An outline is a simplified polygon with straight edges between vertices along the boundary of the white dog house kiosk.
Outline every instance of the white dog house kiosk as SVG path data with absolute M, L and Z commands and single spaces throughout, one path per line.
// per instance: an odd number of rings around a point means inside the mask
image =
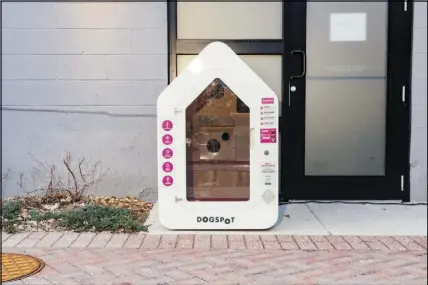
M 213 42 L 207 46 L 188 66 L 160 95 L 157 102 L 158 150 L 158 193 L 159 219 L 164 226 L 170 229 L 268 229 L 276 223 L 278 216 L 279 161 L 278 148 L 278 96 L 225 43 Z

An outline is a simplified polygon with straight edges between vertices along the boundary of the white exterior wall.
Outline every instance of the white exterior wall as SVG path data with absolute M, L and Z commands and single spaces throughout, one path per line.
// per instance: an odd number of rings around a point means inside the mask
M 412 117 L 411 140 L 411 156 L 410 160 L 411 164 L 411 200 L 416 201 L 427 201 L 427 2 L 416 2 L 414 9 L 413 51 L 412 76 Z
M 21 194 L 18 184 L 20 171 L 24 173 L 26 189 L 36 188 L 38 184 L 31 179 L 34 163 L 30 154 L 39 160 L 55 163 L 63 176 L 66 172 L 62 163 L 65 151 L 70 151 L 73 163 L 81 156 L 101 161 L 104 169 L 109 168 L 107 177 L 98 185 L 97 190 L 105 195 L 138 195 L 142 192 L 156 193 L 156 173 L 155 110 L 156 98 L 167 85 L 167 8 L 165 2 L 111 3 L 106 2 L 80 3 L 18 3 L 2 2 L 2 80 L 2 173 L 10 169 L 7 179 L 3 181 L 3 196 Z M 414 11 L 412 93 L 411 180 L 411 199 L 415 201 L 427 201 L 427 2 L 416 2 Z
M 20 194 L 19 180 L 20 172 L 24 173 L 24 184 L 27 191 L 39 185 L 31 179 L 34 163 L 32 156 L 39 160 L 55 163 L 59 168 L 59 174 L 64 175 L 66 171 L 62 162 L 65 151 L 70 151 L 73 164 L 81 157 L 100 161 L 104 170 L 108 169 L 106 178 L 99 184 L 96 190 L 104 195 L 137 195 L 156 186 L 156 115 L 155 108 L 157 96 L 167 85 L 167 7 L 165 2 L 113 3 L 104 2 L 82 3 L 2 3 L 2 75 L 3 79 L 2 92 L 2 172 L 11 169 L 3 187 L 3 196 Z

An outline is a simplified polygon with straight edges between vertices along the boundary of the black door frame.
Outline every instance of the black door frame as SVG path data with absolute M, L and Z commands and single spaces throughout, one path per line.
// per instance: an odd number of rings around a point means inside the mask
M 287 64 L 285 79 L 298 88 L 294 93 L 284 92 L 291 97 L 283 100 L 284 127 L 283 133 L 287 139 L 282 142 L 282 171 L 283 197 L 287 200 L 387 200 L 409 200 L 408 170 L 409 154 L 408 138 L 409 134 L 410 91 L 411 81 L 410 71 L 412 40 L 412 5 L 407 5 L 406 12 L 404 2 L 389 1 L 388 30 L 387 109 L 385 176 L 304 176 L 305 141 L 305 76 L 292 79 L 293 75 L 304 74 L 301 55 L 293 55 L 291 51 L 300 50 L 306 53 L 306 1 L 287 2 L 288 7 L 286 17 L 289 21 L 288 41 L 285 48 L 284 57 Z M 403 98 L 403 85 L 406 92 Z M 292 100 L 291 106 L 287 103 Z
M 167 1 L 168 25 L 168 37 L 169 59 L 168 63 L 169 67 L 169 71 L 168 82 L 171 82 L 177 75 L 177 55 L 197 55 L 211 42 L 216 41 L 220 41 L 226 44 L 230 47 L 239 55 L 282 55 L 284 51 L 283 39 L 273 40 L 257 40 L 253 39 L 237 40 L 229 40 L 215 39 L 211 40 L 189 39 L 177 39 L 177 1 Z M 285 24 L 284 19 L 283 21 L 283 27 Z
M 401 123 L 388 129 L 386 139 L 396 138 L 397 144 L 387 144 L 387 157 L 392 157 L 391 153 L 399 156 L 391 169 L 403 176 L 403 181 L 398 182 L 403 188 L 398 195 L 389 195 L 387 188 L 384 194 L 378 197 L 371 197 L 365 194 L 365 197 L 357 196 L 365 186 L 372 185 L 376 188 L 377 179 L 360 177 L 356 180 L 353 188 L 360 192 L 350 191 L 350 197 L 336 197 L 335 200 L 345 198 L 362 200 L 367 199 L 400 199 L 404 201 L 410 201 L 410 155 L 411 77 L 413 1 L 406 2 L 407 12 L 403 9 L 405 1 L 401 2 L 390 1 L 389 32 L 388 48 L 389 52 L 388 61 L 388 98 L 394 102 L 393 107 L 388 109 L 387 114 L 388 118 L 393 117 Z M 283 1 L 283 38 L 276 40 L 227 40 L 215 39 L 227 44 L 239 55 L 282 55 L 282 70 L 283 74 L 282 89 L 282 115 L 279 121 L 282 135 L 290 131 L 293 126 L 286 123 L 298 115 L 288 108 L 289 77 L 300 73 L 294 66 L 301 66 L 299 56 L 291 56 L 290 51 L 294 49 L 296 42 L 287 41 L 284 39 L 303 39 L 301 34 L 306 35 L 306 25 L 298 17 L 304 13 L 306 20 L 306 2 L 301 3 L 300 9 L 305 10 L 295 14 L 296 2 Z M 168 82 L 172 81 L 177 76 L 177 55 L 197 55 L 208 44 L 215 40 L 187 40 L 177 39 L 177 1 L 167 1 L 169 69 Z M 291 175 L 298 175 L 292 171 L 297 167 L 284 167 L 287 163 L 289 147 L 286 142 L 286 137 L 282 137 L 281 149 L 280 200 L 305 199 L 323 199 L 323 197 L 290 195 L 285 186 Z M 333 184 L 340 180 L 336 177 L 321 177 Z M 406 99 L 402 102 L 402 86 L 406 86 Z M 302 24 L 290 29 L 292 21 Z M 304 140 L 300 147 L 300 156 L 304 151 Z M 301 48 L 305 48 L 305 42 L 300 42 Z M 344 188 L 344 192 L 349 190 Z

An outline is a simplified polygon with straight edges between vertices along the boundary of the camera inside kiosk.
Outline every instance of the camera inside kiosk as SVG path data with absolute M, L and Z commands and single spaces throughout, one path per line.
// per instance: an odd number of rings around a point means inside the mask
M 217 78 L 186 108 L 186 139 L 187 173 L 187 201 L 248 201 L 250 197 L 250 111 L 247 105 L 221 80 Z

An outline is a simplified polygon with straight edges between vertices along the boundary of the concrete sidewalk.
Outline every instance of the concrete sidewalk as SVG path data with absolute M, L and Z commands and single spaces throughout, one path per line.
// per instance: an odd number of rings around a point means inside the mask
M 264 235 L 264 234 L 293 235 L 390 235 L 396 236 L 401 235 L 405 236 L 410 235 L 427 235 L 427 205 L 389 205 L 385 204 L 381 205 L 361 204 L 325 204 L 309 203 L 307 204 L 291 204 L 280 206 L 278 221 L 274 227 L 266 231 L 240 231 L 240 233 L 244 233 Z M 172 231 L 162 226 L 158 220 L 157 203 L 154 207 L 146 224 L 150 225 L 149 230 L 150 233 L 161 234 L 173 233 L 178 234 L 182 233 L 187 234 L 202 233 L 199 231 Z M 205 230 L 203 233 L 211 234 L 230 234 L 234 232 L 220 231 L 211 232 Z

